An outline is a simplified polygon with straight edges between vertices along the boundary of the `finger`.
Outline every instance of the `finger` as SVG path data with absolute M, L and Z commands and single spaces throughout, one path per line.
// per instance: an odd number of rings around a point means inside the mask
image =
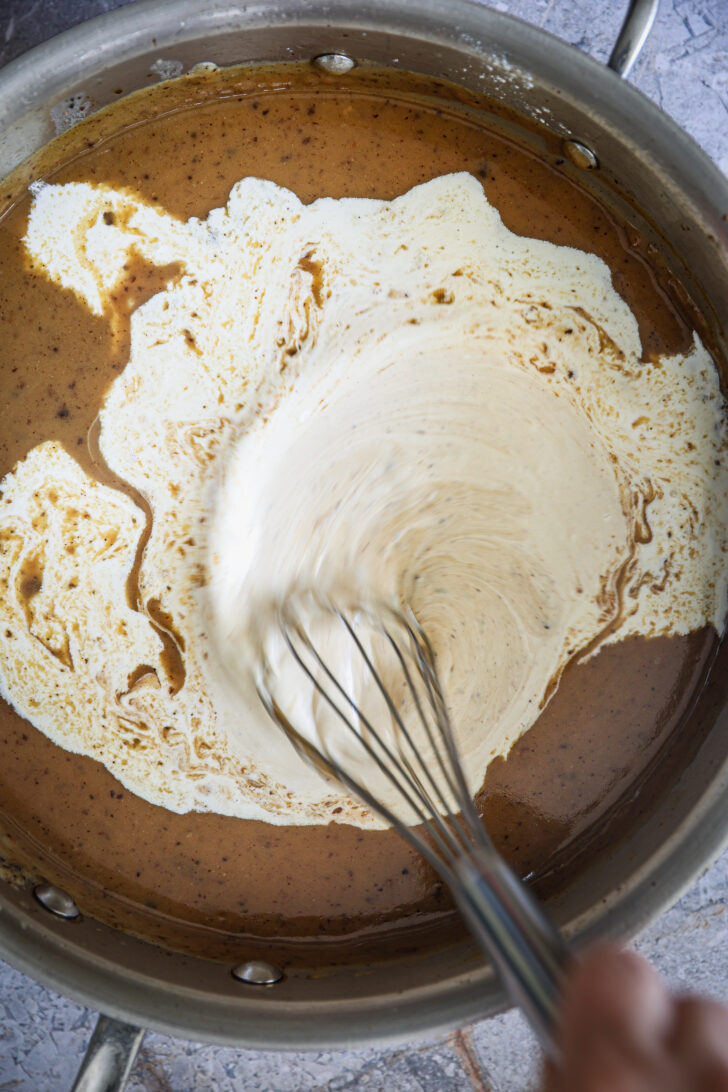
M 678 1063 L 686 1076 L 686 1087 L 697 1092 L 728 1092 L 728 1009 L 715 1001 L 699 998 L 685 998 L 676 1003 L 673 1029 L 670 1039 L 670 1046 Z
M 666 1053 L 664 1044 L 672 1022 L 672 1002 L 659 977 L 649 964 L 635 953 L 623 951 L 612 945 L 590 951 L 574 970 L 566 987 L 563 1004 L 560 1042 L 562 1051 L 559 1092 L 600 1092 L 607 1089 L 641 1092 L 649 1087 L 650 1075 L 662 1070 Z
M 585 1035 L 590 1038 L 608 1038 L 636 1048 L 650 1047 L 663 1041 L 672 1025 L 674 1004 L 659 976 L 649 963 L 636 953 L 605 945 L 588 953 L 574 971 L 564 999 L 563 1013 L 571 1044 L 579 1043 Z

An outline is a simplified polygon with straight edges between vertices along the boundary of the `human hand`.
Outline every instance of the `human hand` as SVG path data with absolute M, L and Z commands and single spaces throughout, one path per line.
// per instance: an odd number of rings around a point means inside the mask
M 564 995 L 560 1036 L 562 1065 L 548 1065 L 543 1092 L 728 1092 L 728 1008 L 710 1000 L 696 997 L 678 998 L 670 993 L 652 966 L 636 953 L 611 946 L 602 946 L 586 954 L 571 974 Z

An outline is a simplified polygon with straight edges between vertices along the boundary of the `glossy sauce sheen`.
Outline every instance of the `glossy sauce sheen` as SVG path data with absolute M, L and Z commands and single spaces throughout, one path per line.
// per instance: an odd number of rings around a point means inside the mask
M 615 286 L 638 318 L 645 356 L 685 349 L 690 331 L 649 243 L 577 185 L 577 174 L 545 139 L 516 143 L 508 119 L 426 80 L 367 71 L 336 79 L 291 66 L 267 71 L 208 74 L 150 90 L 76 129 L 37 165 L 36 175 L 56 182 L 91 181 L 127 187 L 184 219 L 225 204 L 231 185 L 248 174 L 268 178 L 294 191 L 305 203 L 323 195 L 391 198 L 437 175 L 466 169 L 476 176 L 511 231 L 595 252 L 611 266 Z M 135 797 L 93 760 L 64 752 L 3 705 L 0 711 L 0 810 L 7 856 L 72 892 L 87 913 L 177 948 L 227 959 L 275 938 L 281 960 L 311 962 L 314 938 L 331 937 L 327 958 L 362 959 L 440 940 L 455 928 L 446 892 L 430 869 L 392 832 L 367 832 L 351 827 L 279 827 L 207 814 L 175 815 Z M 485 820 L 497 844 L 518 868 L 550 885 L 565 883 L 595 839 L 615 836 L 639 815 L 641 781 L 667 776 L 670 748 L 716 645 L 712 630 L 684 638 L 628 641 L 567 669 L 555 698 L 508 758 L 491 764 L 481 796 Z M 86 470 L 114 485 L 94 461 L 93 425 L 106 387 L 128 360 L 128 315 L 178 272 L 131 261 L 109 314 L 96 319 L 72 296 L 29 269 L 21 242 L 27 219 L 27 199 L 21 199 L 0 223 L 0 399 L 5 423 L 0 441 L 0 477 L 41 440 L 59 439 Z M 334 939 L 347 937 L 355 942 L 342 949 Z

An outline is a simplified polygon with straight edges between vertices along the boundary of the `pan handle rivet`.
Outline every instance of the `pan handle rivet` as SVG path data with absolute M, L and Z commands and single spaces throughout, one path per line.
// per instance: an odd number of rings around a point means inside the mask
M 563 146 L 564 152 L 574 165 L 581 169 L 596 169 L 599 165 L 598 159 L 594 152 L 586 145 L 576 140 L 565 140 Z
M 255 985 L 272 985 L 280 981 L 283 977 L 283 972 L 278 968 L 266 962 L 257 960 L 253 960 L 234 966 L 231 973 L 233 977 L 242 982 Z
M 72 920 L 80 917 L 80 912 L 71 896 L 62 890 L 50 884 L 45 883 L 36 885 L 33 891 L 35 897 L 42 907 L 54 915 L 67 920 Z
M 356 62 L 350 57 L 343 53 L 331 53 L 315 56 L 312 60 L 313 65 L 322 70 L 328 73 L 335 74 L 343 74 L 352 70 L 355 66 Z

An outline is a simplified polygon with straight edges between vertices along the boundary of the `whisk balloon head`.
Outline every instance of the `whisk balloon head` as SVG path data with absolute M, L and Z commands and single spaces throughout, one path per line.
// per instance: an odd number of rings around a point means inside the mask
M 256 687 L 266 710 L 304 758 L 326 776 L 334 778 L 404 836 L 448 879 L 452 863 L 466 848 L 490 846 L 471 797 L 459 759 L 431 644 L 411 610 L 382 603 L 346 605 L 314 592 L 293 594 L 272 609 L 261 637 L 262 656 L 256 670 Z

